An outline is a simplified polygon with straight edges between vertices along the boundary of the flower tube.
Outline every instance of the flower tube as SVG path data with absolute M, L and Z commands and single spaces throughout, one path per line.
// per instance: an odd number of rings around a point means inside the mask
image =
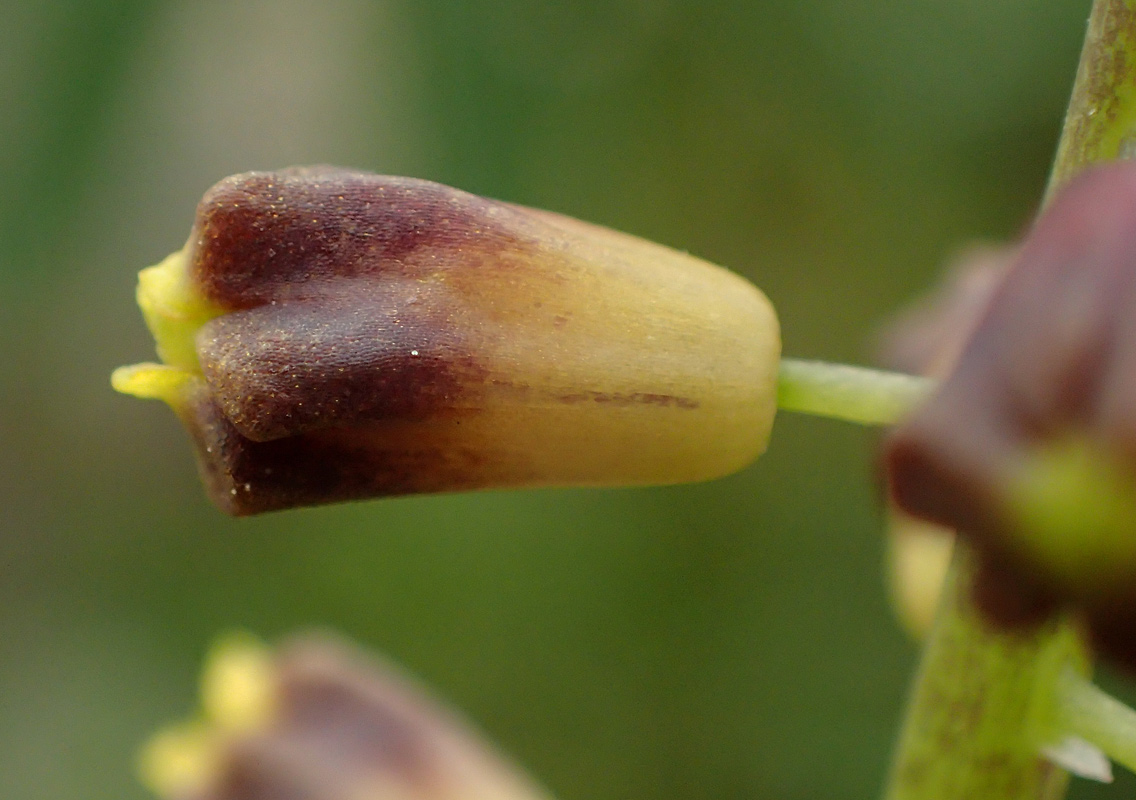
M 747 465 L 765 449 L 774 415 L 780 343 L 777 318 L 766 296 L 745 280 L 705 261 L 628 235 L 549 212 L 489 200 L 429 182 L 319 167 L 232 176 L 205 193 L 186 247 L 140 275 L 138 298 L 164 363 L 121 368 L 112 379 L 121 392 L 168 401 L 191 433 L 208 493 L 221 509 L 237 516 L 296 506 L 399 494 L 511 487 L 669 484 L 718 477 Z

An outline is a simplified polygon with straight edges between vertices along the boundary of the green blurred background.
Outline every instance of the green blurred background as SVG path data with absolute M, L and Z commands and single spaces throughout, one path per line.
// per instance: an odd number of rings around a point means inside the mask
M 107 379 L 113 366 L 151 358 L 152 347 L 132 300 L 135 272 L 183 243 L 198 195 L 226 173 L 321 161 L 439 180 L 478 193 L 557 210 L 681 247 L 740 271 L 765 289 L 781 313 L 787 354 L 864 362 L 872 332 L 889 312 L 933 281 L 940 263 L 965 240 L 1013 236 L 1028 220 L 1045 178 L 1076 63 L 1090 0 L 736 0 L 532 3 L 524 0 L 313 0 L 166 2 L 0 0 L 0 598 L 0 798 L 37 800 L 145 798 L 133 777 L 133 753 L 151 729 L 190 710 L 200 656 L 216 633 L 239 626 L 271 638 L 304 626 L 329 626 L 404 663 L 462 708 L 564 800 L 643 798 L 873 798 L 882 781 L 915 650 L 892 622 L 885 593 L 872 434 L 833 422 L 781 417 L 768 455 L 744 473 L 706 485 L 650 490 L 501 493 L 385 501 L 229 521 L 205 502 L 182 431 L 167 409 L 112 394 Z M 1078 784 L 1076 796 L 1121 796 L 1135 781 L 1104 793 Z

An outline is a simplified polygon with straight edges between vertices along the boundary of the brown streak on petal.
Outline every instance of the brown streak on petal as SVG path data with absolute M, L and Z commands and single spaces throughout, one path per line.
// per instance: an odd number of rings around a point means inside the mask
M 589 391 L 561 395 L 558 399 L 562 402 L 567 403 L 593 402 L 615 406 L 650 405 L 665 407 L 672 407 L 690 410 L 698 409 L 700 405 L 698 401 L 690 398 L 656 393 L 637 392 L 631 393 L 621 393 Z
M 405 493 L 488 488 L 670 483 L 714 478 L 742 467 L 764 450 L 773 418 L 779 339 L 776 317 L 767 299 L 754 286 L 727 271 L 660 245 L 546 212 L 486 200 L 428 182 L 317 168 L 235 176 L 218 184 L 203 200 L 185 258 L 192 283 L 225 312 L 194 330 L 204 396 L 181 411 L 194 436 L 213 500 L 234 514 Z

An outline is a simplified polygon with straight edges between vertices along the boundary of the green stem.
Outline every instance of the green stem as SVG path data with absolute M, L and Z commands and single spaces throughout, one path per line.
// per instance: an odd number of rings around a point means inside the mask
M 961 800 L 972 798 L 987 800 L 1054 800 L 1062 796 L 1069 776 L 1040 755 L 1044 734 L 1054 731 L 1042 702 L 1053 697 L 1052 688 L 1062 670 L 1086 668 L 1081 644 L 1070 626 L 1055 622 L 1027 634 L 1013 635 L 990 630 L 969 599 L 973 568 L 967 547 L 960 543 L 943 592 L 941 606 L 916 675 L 885 796 L 886 800 Z
M 1093 744 L 1115 761 L 1136 772 L 1136 711 L 1117 700 L 1075 672 L 1063 672 L 1059 679 L 1055 700 L 1055 728 L 1064 735 L 1077 737 Z
M 871 425 L 895 424 L 929 393 L 934 384 L 930 379 L 854 366 L 817 361 L 786 358 L 781 361 L 778 389 L 778 407 L 783 410 L 805 413 Z
M 1136 74 L 1131 67 L 1136 53 L 1136 0 L 1095 0 L 1088 25 L 1080 62 L 1046 194 L 1047 202 L 1056 191 L 1089 164 L 1136 156 Z

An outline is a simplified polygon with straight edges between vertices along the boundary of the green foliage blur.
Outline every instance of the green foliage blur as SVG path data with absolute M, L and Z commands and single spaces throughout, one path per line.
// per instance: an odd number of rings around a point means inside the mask
M 238 627 L 272 638 L 303 627 L 329 627 L 399 660 L 459 706 L 563 800 L 646 798 L 871 798 L 879 792 L 916 650 L 894 624 L 887 602 L 873 434 L 843 424 L 782 416 L 766 457 L 740 475 L 705 485 L 648 490 L 556 491 L 413 498 L 229 520 L 206 503 L 181 429 L 166 407 L 112 394 L 107 380 L 113 366 L 152 358 L 152 346 L 132 299 L 136 271 L 183 244 L 199 194 L 229 173 L 319 161 L 428 178 L 494 197 L 561 211 L 686 249 L 748 275 L 769 294 L 782 316 L 786 354 L 865 362 L 873 331 L 889 312 L 930 284 L 955 247 L 974 238 L 1010 238 L 1028 222 L 1042 189 L 1076 65 L 1089 0 L 957 2 L 862 0 L 644 0 L 535 3 L 524 0 L 181 0 L 3 0 L 0 58 L 0 797 L 16 800 L 136 800 L 147 796 L 133 777 L 134 750 L 155 727 L 191 709 L 200 657 L 215 634 Z

